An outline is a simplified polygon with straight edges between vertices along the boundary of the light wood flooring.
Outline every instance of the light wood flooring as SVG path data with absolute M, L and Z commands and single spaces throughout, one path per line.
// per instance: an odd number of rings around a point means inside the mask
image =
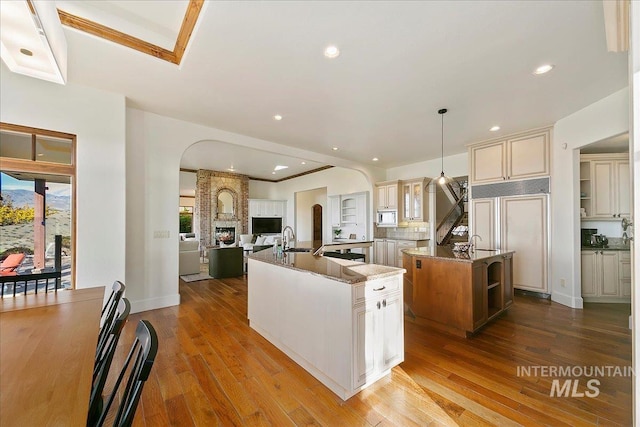
M 584 310 L 573 310 L 558 304 L 525 296 L 516 296 L 514 307 L 470 339 L 459 338 L 405 321 L 405 362 L 393 369 L 391 375 L 344 402 L 247 325 L 247 283 L 246 276 L 240 278 L 180 283 L 181 305 L 132 315 L 123 333 L 113 366 L 120 366 L 130 346 L 138 319 L 147 319 L 156 327 L 160 343 L 159 352 L 149 380 L 145 386 L 134 424 L 140 426 L 321 425 L 325 426 L 526 425 L 576 426 L 581 425 L 632 425 L 631 377 L 600 378 L 599 397 L 549 397 L 553 378 L 534 376 L 517 376 L 517 366 L 631 366 L 631 335 L 627 328 L 630 306 L 625 304 L 588 304 Z M 586 391 L 586 378 L 580 377 L 578 391 Z

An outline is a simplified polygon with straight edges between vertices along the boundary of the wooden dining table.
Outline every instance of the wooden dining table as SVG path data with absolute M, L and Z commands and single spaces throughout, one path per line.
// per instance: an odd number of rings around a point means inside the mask
M 103 287 L 92 288 L 0 298 L 0 426 L 82 426 L 86 425 L 93 368 L 103 300 L 105 291 Z

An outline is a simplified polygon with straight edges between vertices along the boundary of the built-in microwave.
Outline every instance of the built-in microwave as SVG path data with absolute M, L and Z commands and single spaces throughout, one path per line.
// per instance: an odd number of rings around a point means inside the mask
M 377 227 L 395 227 L 398 225 L 397 210 L 377 210 Z

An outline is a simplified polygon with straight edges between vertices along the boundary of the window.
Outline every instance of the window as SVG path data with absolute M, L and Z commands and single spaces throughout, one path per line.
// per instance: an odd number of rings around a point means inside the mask
M 179 233 L 192 233 L 193 213 L 193 206 L 179 206 Z
M 55 268 L 54 261 L 55 250 L 54 245 L 56 235 L 62 236 L 61 285 L 65 288 L 73 287 L 75 227 L 75 135 L 0 122 L 0 257 L 16 252 L 25 254 L 25 259 L 19 268 L 25 272 Z

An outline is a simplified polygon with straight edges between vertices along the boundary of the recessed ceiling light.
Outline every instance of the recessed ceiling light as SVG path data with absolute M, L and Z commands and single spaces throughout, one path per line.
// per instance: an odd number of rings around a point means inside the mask
M 33 56 L 33 52 L 30 50 L 25 48 L 21 48 L 20 51 L 20 53 L 26 56 Z
M 492 133 L 493 132 L 500 130 L 500 126 L 496 126 L 498 125 L 492 127 L 489 129 Z
M 330 45 L 326 47 L 324 51 L 324 55 L 329 58 L 335 58 L 339 56 L 340 52 L 337 46 L 333 45 Z
M 282 120 L 283 116 L 278 114 L 277 114 L 273 116 L 274 120 L 278 121 Z
M 380 160 L 376 157 L 375 157 L 371 159 L 373 160 L 372 161 L 376 162 L 376 161 Z
M 272 174 L 276 174 L 275 170 L 274 172 L 273 170 Z
M 306 162 L 304 161 L 301 162 L 302 165 L 306 165 Z
M 287 166 L 281 165 L 277 165 L 276 167 L 275 165 L 274 171 L 276 171 L 286 169 L 289 167 Z
M 544 74 L 550 71 L 554 68 L 554 65 L 549 64 L 545 64 L 540 66 L 534 71 L 535 76 L 536 75 Z
M 38 153 L 37 156 L 41 157 L 45 154 L 42 153 Z
M 228 168 L 227 170 L 231 172 L 234 172 L 236 170 L 233 168 Z
M 338 147 L 332 147 L 333 152 L 334 151 L 337 151 L 338 149 Z

